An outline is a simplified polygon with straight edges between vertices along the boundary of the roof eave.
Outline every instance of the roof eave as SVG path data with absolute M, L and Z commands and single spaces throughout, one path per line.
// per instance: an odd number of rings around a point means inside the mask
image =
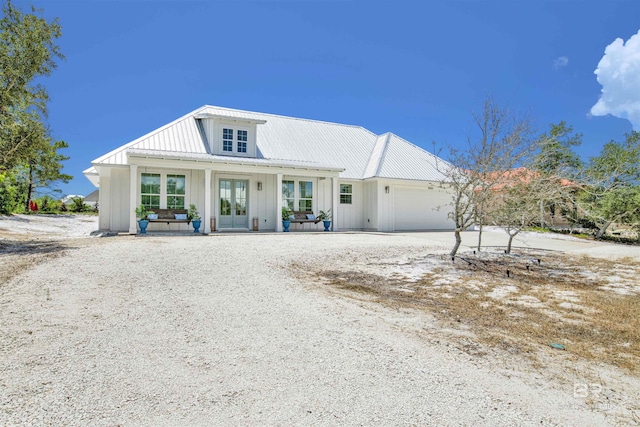
M 95 168 L 94 166 L 91 167 L 83 171 L 84 176 L 91 182 L 94 186 L 99 188 L 99 176 L 98 172 Z
M 268 121 L 265 120 L 257 119 L 242 118 L 234 117 L 210 113 L 199 113 L 193 116 L 196 119 L 203 119 L 210 118 L 223 120 L 231 122 L 235 122 L 251 124 L 264 124 Z
M 253 166 L 270 167 L 294 169 L 313 170 L 338 173 L 345 171 L 345 168 L 322 165 L 310 164 L 301 164 L 272 161 L 268 163 L 257 162 L 252 162 L 250 158 L 236 159 L 232 157 L 225 158 L 215 157 L 208 155 L 186 156 L 175 153 L 168 153 L 164 154 L 156 153 L 146 153 L 127 150 L 127 157 L 155 159 L 160 160 L 169 160 L 190 161 L 198 163 L 227 164 L 234 164 L 240 166 L 244 165 Z

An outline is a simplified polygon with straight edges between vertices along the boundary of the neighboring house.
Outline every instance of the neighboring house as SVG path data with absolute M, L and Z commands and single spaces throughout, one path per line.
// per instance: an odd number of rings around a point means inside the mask
M 450 165 L 434 155 L 391 133 L 376 135 L 361 127 L 209 106 L 204 106 L 94 160 L 84 175 L 99 188 L 99 229 L 137 233 L 134 208 L 143 203 L 148 209 L 183 208 L 195 203 L 203 219 L 202 231 L 237 229 L 252 229 L 256 217 L 259 230 L 282 230 L 281 207 L 287 206 L 296 211 L 309 211 L 317 215 L 320 210 L 333 210 L 332 229 L 384 231 L 452 229 L 453 224 L 447 217 L 447 209 L 437 209 L 450 202 L 450 194 L 439 185 L 446 178 L 439 170 Z M 149 230 L 187 230 L 187 224 L 151 223 Z M 293 224 L 300 230 L 322 230 L 322 224 Z
M 575 218 L 583 213 L 571 199 L 575 197 L 575 193 L 582 187 L 577 183 L 564 178 L 548 177 L 536 184 L 538 188 L 543 187 L 542 192 L 546 198 L 540 201 L 538 212 L 538 221 L 540 225 L 567 226 L 572 223 L 568 216 Z M 492 190 L 496 195 L 500 195 L 510 187 L 517 185 L 523 185 L 527 188 L 541 178 L 541 173 L 522 167 L 507 171 L 489 174 L 489 179 L 494 182 Z M 493 197 L 493 205 L 485 206 L 486 224 L 496 223 L 491 214 L 500 204 L 500 197 Z M 572 198 L 567 197 L 570 193 Z
M 94 190 L 93 192 L 88 195 L 84 198 L 84 203 L 90 207 L 95 208 L 98 203 L 99 195 L 99 190 Z
M 83 199 L 84 199 L 84 196 L 80 195 L 68 195 L 64 197 L 61 200 L 62 203 L 67 206 L 70 206 L 74 204 L 74 199 L 78 198 Z

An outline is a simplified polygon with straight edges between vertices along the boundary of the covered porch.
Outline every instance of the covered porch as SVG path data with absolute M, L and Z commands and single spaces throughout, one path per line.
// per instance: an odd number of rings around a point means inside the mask
M 333 212 L 332 229 L 337 230 L 339 226 L 336 221 L 339 202 L 339 173 L 344 169 L 290 161 L 279 161 L 218 156 L 189 155 L 147 150 L 129 150 L 127 154 L 128 168 L 112 168 L 108 174 L 102 170 L 100 174 L 100 208 L 113 211 L 116 203 L 127 203 L 129 215 L 117 224 L 117 216 L 105 215 L 110 223 L 106 229 L 128 229 L 129 234 L 136 234 L 138 230 L 135 208 L 143 204 L 150 210 L 177 206 L 187 209 L 191 203 L 196 205 L 202 220 L 201 233 L 245 231 L 283 231 L 281 215 L 283 206 L 298 211 L 307 211 L 316 215 L 322 210 Z M 172 224 L 154 223 L 149 225 L 149 232 L 179 232 L 188 231 L 190 227 L 185 224 Z M 111 186 L 128 180 L 128 201 L 112 199 Z M 322 224 L 305 223 L 293 225 L 292 231 L 323 231 Z

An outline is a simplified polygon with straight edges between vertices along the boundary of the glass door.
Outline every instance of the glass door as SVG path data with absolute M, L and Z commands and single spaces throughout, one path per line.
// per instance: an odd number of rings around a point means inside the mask
M 248 180 L 220 179 L 220 228 L 248 228 L 247 203 Z

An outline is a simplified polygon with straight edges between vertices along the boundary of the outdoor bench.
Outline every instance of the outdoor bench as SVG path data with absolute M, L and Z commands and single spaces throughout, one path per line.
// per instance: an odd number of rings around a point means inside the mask
M 313 223 L 317 224 L 322 220 L 317 218 L 318 217 L 313 214 L 313 212 L 305 211 L 293 211 L 294 219 L 290 219 L 292 223 L 297 223 L 301 224 L 306 223 Z M 309 219 L 306 215 L 313 215 L 313 219 Z
M 153 212 L 159 216 L 152 219 L 148 218 L 149 222 L 162 222 L 167 224 L 174 223 L 185 223 L 189 224 L 190 220 L 186 218 L 187 213 L 187 209 L 154 209 Z M 176 219 L 176 214 L 180 215 L 184 215 L 184 219 Z

